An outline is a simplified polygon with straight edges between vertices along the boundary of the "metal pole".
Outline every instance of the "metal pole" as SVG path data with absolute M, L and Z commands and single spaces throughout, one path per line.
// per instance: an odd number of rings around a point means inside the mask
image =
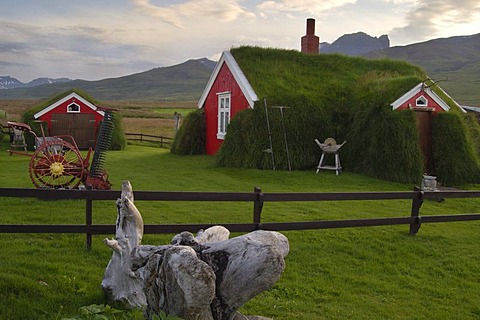
M 289 171 L 291 171 L 291 164 L 289 155 L 289 151 L 288 146 L 287 137 L 284 120 L 284 116 L 283 109 L 288 108 L 284 106 L 278 106 L 274 108 L 279 108 L 281 113 L 282 123 L 283 130 L 284 136 L 285 145 L 286 149 L 287 159 L 288 163 Z
M 269 122 L 268 112 L 266 98 L 264 98 L 264 103 L 266 115 L 267 127 L 269 139 L 270 149 L 265 150 L 263 150 L 271 154 L 272 163 L 272 167 L 274 171 L 276 170 L 275 165 L 275 161 L 273 149 L 272 139 L 272 135 Z

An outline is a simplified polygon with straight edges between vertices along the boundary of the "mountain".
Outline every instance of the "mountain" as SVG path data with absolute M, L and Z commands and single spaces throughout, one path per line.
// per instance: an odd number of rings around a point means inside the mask
M 65 78 L 51 79 L 53 78 L 38 78 L 33 80 L 28 83 L 24 83 L 16 79 L 9 76 L 0 76 L 0 89 L 9 89 L 29 87 L 33 87 L 45 84 L 51 84 L 61 82 L 66 82 L 71 81 L 71 79 Z
M 197 100 L 203 91 L 214 67 L 216 62 L 204 58 L 200 59 L 192 59 L 177 65 L 166 67 L 159 67 L 143 72 L 117 78 L 112 78 L 95 81 L 77 80 L 73 80 L 66 82 L 59 82 L 51 84 L 44 84 L 33 87 L 24 87 L 5 90 L 0 90 L 0 99 L 40 99 L 50 97 L 73 88 L 81 89 L 96 99 L 103 100 L 151 100 L 178 101 Z
M 26 84 L 24 85 L 27 87 L 33 87 L 45 84 L 61 83 L 66 82 L 72 81 L 72 79 L 66 78 L 56 78 L 56 79 L 41 77 L 43 78 L 38 78 L 33 80 Z
M 24 84 L 18 80 L 9 76 L 0 76 L 0 89 L 8 89 L 22 87 Z
M 336 40 L 331 44 L 324 42 L 320 43 L 320 53 L 341 53 L 349 55 L 359 55 L 371 51 L 390 47 L 390 41 L 387 35 L 383 35 L 378 38 L 370 36 L 363 32 L 358 32 L 351 34 L 346 34 L 342 36 Z
M 466 36 L 458 36 L 447 38 L 436 39 L 410 45 L 393 47 L 377 50 L 362 54 L 362 56 L 369 58 L 386 58 L 391 59 L 404 60 L 422 67 L 432 79 L 436 81 L 444 89 L 459 103 L 467 105 L 480 105 L 480 91 L 478 88 L 480 81 L 480 34 Z

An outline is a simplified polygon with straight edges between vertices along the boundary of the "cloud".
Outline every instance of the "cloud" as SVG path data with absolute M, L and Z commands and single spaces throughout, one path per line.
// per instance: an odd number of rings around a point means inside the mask
M 179 28 L 185 28 L 183 21 L 188 20 L 194 17 L 209 18 L 216 19 L 221 22 L 228 22 L 236 20 L 240 18 L 252 18 L 256 17 L 254 13 L 239 5 L 239 1 L 231 0 L 192 0 L 173 5 L 166 6 L 160 6 L 152 4 L 149 0 L 131 0 L 134 4 L 142 13 L 159 18 L 164 22 Z
M 20 71 L 19 67 L 23 66 L 30 70 L 37 70 L 38 76 L 57 74 L 72 76 L 72 74 L 84 77 L 87 72 L 94 74 L 98 71 L 108 72 L 112 74 L 117 70 L 116 75 L 121 70 L 139 70 L 138 68 L 154 67 L 153 63 L 148 63 L 142 55 L 146 45 L 131 44 L 121 41 L 116 37 L 111 37 L 114 31 L 85 25 L 59 26 L 55 27 L 34 25 L 8 22 L 0 20 L 0 29 L 5 31 L 0 37 L 0 65 L 11 67 L 9 73 L 26 78 L 30 76 Z
M 303 13 L 305 14 L 318 15 L 326 14 L 331 10 L 341 7 L 348 4 L 352 4 L 356 2 L 356 0 L 325 0 L 321 1 L 301 0 L 282 0 L 278 1 L 268 0 L 260 3 L 257 7 L 262 17 L 269 17 L 270 15 Z
M 477 0 L 459 0 L 455 1 L 447 0 L 419 0 L 413 8 L 407 11 L 404 16 L 406 25 L 392 29 L 391 34 L 407 40 L 431 38 L 440 33 L 441 29 L 446 29 L 452 26 L 460 24 L 469 24 L 479 19 L 480 13 L 480 2 Z

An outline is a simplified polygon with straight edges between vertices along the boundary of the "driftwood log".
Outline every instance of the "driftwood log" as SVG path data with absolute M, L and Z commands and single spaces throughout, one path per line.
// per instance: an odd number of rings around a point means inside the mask
M 135 205 L 132 187 L 129 181 L 123 181 L 121 197 L 117 202 L 116 239 L 104 239 L 105 244 L 114 251 L 106 269 L 102 283 L 102 288 L 110 300 L 123 303 L 127 306 L 144 308 L 146 317 L 163 312 L 190 320 L 219 320 L 248 319 L 236 311 L 246 302 L 274 285 L 281 275 L 285 267 L 284 257 L 289 253 L 288 238 L 277 232 L 259 230 L 230 239 L 230 232 L 222 226 L 213 226 L 195 235 L 189 232 L 183 232 L 173 237 L 171 244 L 158 246 L 148 245 L 141 245 L 143 234 L 143 219 Z

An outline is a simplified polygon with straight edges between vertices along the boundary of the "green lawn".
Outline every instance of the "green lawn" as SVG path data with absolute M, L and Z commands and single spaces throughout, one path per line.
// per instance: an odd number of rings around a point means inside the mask
M 375 227 L 282 232 L 289 238 L 291 250 L 286 259 L 286 270 L 275 286 L 249 302 L 240 311 L 245 314 L 255 314 L 278 319 L 480 319 L 480 266 L 480 222 L 456 222 L 439 224 L 424 224 L 415 237 L 408 236 L 408 226 Z M 94 236 L 92 251 L 85 251 L 85 236 L 68 234 L 0 234 L 0 319 L 58 319 L 75 315 L 82 306 L 105 303 L 100 285 L 111 252 L 102 242 L 103 236 Z M 213 158 L 206 156 L 176 156 L 163 149 L 128 145 L 126 150 L 107 153 L 105 165 L 114 189 L 119 190 L 122 180 L 129 179 L 135 190 L 184 191 L 234 191 L 251 192 L 256 185 L 266 192 L 381 191 L 411 191 L 413 186 L 377 180 L 346 172 L 337 177 L 333 172 L 297 171 L 265 171 L 214 167 Z M 305 202 L 265 203 L 261 221 L 297 221 L 406 216 L 410 214 L 411 202 L 403 200 L 383 201 Z M 253 209 L 251 203 L 171 202 L 137 201 L 137 205 L 146 224 L 206 222 L 210 223 L 251 222 Z M 0 198 L 0 223 L 84 223 L 84 201 L 43 201 L 34 199 Z M 0 148 L 0 187 L 32 187 L 28 174 L 28 157 L 8 156 L 5 141 Z M 420 214 L 479 213 L 480 199 L 448 199 L 443 202 L 425 201 Z M 116 216 L 115 202 L 109 201 L 94 201 L 94 223 L 114 223 Z M 145 235 L 143 244 L 167 244 L 173 235 Z

